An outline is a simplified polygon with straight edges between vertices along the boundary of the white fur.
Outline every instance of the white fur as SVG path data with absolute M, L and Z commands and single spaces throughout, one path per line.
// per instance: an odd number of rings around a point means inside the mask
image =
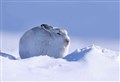
M 27 58 L 35 56 L 43 55 L 47 55 L 53 57 L 58 58 L 62 57 L 67 54 L 69 43 L 68 44 L 66 40 L 70 41 L 69 40 L 69 37 L 66 30 L 57 28 L 53 29 L 55 28 L 47 29 L 42 26 L 38 26 L 36 27 L 35 27 L 29 30 L 21 37 L 19 45 L 19 53 L 21 58 Z M 59 33 L 61 34 L 56 34 Z

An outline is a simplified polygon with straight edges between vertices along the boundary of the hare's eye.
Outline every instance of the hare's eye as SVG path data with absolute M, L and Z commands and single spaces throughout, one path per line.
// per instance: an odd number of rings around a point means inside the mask
M 60 35 L 62 34 L 58 33 L 56 34 Z

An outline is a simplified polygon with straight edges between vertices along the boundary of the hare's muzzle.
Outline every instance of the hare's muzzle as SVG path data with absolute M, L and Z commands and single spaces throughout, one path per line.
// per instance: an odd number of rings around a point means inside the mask
M 65 40 L 67 44 L 68 45 L 70 41 L 68 38 Z

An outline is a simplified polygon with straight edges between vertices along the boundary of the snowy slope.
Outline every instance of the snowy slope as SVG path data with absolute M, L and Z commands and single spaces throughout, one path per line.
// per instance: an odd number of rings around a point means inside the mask
M 13 56 L 12 55 L 1 52 L 0 51 L 0 56 L 2 56 L 9 59 L 14 60 L 15 60 L 17 59 Z
M 82 49 L 78 49 L 74 52 L 68 55 L 62 59 L 63 58 L 56 59 L 46 56 L 33 57 L 31 58 L 20 60 L 22 59 L 16 60 L 11 60 L 3 56 L 5 54 L 2 54 L 2 60 L 0 63 L 1 65 L 2 63 L 2 80 L 5 81 L 94 81 L 118 81 L 119 79 L 119 63 L 118 59 L 119 53 L 111 51 L 111 50 L 101 48 L 101 47 L 93 45 L 87 47 Z
M 94 45 L 91 45 L 87 47 L 82 49 L 78 49 L 74 52 L 70 54 L 63 58 L 66 59 L 69 61 L 73 61 L 84 60 L 82 59 L 87 60 L 89 60 L 84 58 L 86 58 L 92 57 L 102 58 L 107 56 L 107 57 L 112 59 L 115 60 L 116 60 L 117 57 L 118 59 L 119 53 L 106 49 L 100 47 L 93 44 Z M 92 58 L 93 59 L 96 61 L 94 58 Z M 90 58 L 90 60 L 92 59 Z M 88 55 L 89 54 L 91 55 Z

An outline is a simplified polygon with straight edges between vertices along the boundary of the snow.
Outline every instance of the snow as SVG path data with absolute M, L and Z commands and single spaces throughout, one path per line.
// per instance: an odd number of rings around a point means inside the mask
M 77 50 L 70 54 L 69 54 L 63 58 L 59 58 L 57 59 L 47 56 L 38 56 L 25 59 L 18 59 L 14 60 L 14 56 L 13 56 L 9 54 L 2 53 L 2 55 L 0 55 L 2 58 L 1 62 L 0 60 L 0 65 L 2 65 L 2 80 L 5 81 L 119 81 L 119 58 L 119 53 L 103 48 L 100 47 L 95 45 L 92 45 L 81 49 L 77 49 Z
M 17 59 L 13 56 L 2 52 L 0 52 L 0 56 L 2 56 L 12 60 L 16 60 Z

